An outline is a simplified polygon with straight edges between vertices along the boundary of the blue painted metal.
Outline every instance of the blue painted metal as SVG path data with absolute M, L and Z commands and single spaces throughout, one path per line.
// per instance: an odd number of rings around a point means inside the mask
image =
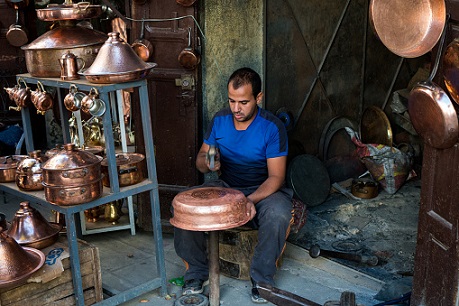
M 69 88 L 70 84 L 75 84 L 80 91 L 89 91 L 93 87 L 97 89 L 102 100 L 108 103 L 109 99 L 109 94 L 119 89 L 138 88 L 140 97 L 140 108 L 142 115 L 142 127 L 144 132 L 145 154 L 149 178 L 137 184 L 120 188 L 116 169 L 114 139 L 112 133 L 105 133 L 106 149 L 106 155 L 108 160 L 110 181 L 110 188 L 105 188 L 102 196 L 94 201 L 77 205 L 67 206 L 60 206 L 49 203 L 45 198 L 43 191 L 23 193 L 14 183 L 6 183 L 0 184 L 0 190 L 7 192 L 24 199 L 33 204 L 37 204 L 65 215 L 70 258 L 76 305 L 84 306 L 84 300 L 78 249 L 76 215 L 85 210 L 120 199 L 144 192 L 149 192 L 150 196 L 156 253 L 156 263 L 159 276 L 143 284 L 120 293 L 94 305 L 118 305 L 159 287 L 161 295 L 167 295 L 167 287 L 163 244 L 156 167 L 151 119 L 147 87 L 147 80 L 116 84 L 91 84 L 85 80 L 65 81 L 49 78 L 43 79 L 32 77 L 28 74 L 16 75 L 22 78 L 27 82 L 35 84 L 39 81 L 46 86 L 56 87 L 60 89 Z M 28 151 L 33 151 L 32 129 L 30 124 L 29 109 L 25 108 L 21 110 L 25 135 L 26 147 Z M 110 109 L 108 106 L 103 118 L 104 131 L 112 131 L 112 121 Z M 68 128 L 68 124 L 62 119 L 62 126 Z M 61 98 L 60 92 L 57 97 Z M 61 110 L 64 105 L 60 105 Z

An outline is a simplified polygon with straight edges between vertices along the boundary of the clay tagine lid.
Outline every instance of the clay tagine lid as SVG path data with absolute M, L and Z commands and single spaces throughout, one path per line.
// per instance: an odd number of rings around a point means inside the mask
M 29 205 L 29 202 L 25 201 L 20 203 L 20 208 L 16 213 L 7 232 L 8 235 L 17 241 L 17 243 L 23 246 L 27 246 L 42 249 L 52 244 L 57 240 L 59 232 L 62 228 L 62 224 L 51 224 L 42 216 L 40 212 Z
M 31 274 L 41 268 L 45 260 L 45 255 L 39 250 L 32 248 L 20 246 L 15 240 L 7 235 L 5 231 L 0 231 L 0 288 L 10 288 L 25 283 Z
M 175 196 L 172 203 L 174 210 L 174 216 L 170 219 L 170 223 L 174 226 L 185 230 L 202 231 L 223 230 L 240 226 L 248 222 L 250 217 L 247 213 L 247 200 L 243 193 L 235 189 L 218 187 L 202 187 L 181 192 Z

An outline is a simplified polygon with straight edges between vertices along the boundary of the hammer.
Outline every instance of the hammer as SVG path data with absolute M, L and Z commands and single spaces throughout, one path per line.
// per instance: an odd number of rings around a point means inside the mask
M 321 249 L 319 245 L 315 244 L 309 248 L 309 253 L 312 258 L 316 258 L 320 255 L 327 257 L 343 259 L 353 261 L 359 263 L 366 264 L 372 266 L 376 266 L 378 263 L 378 258 L 375 256 L 366 256 L 358 254 L 346 253 L 328 250 Z

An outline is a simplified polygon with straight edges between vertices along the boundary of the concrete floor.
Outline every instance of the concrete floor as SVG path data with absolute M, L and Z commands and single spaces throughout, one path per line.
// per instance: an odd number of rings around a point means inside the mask
M 356 302 L 360 305 L 375 305 L 382 302 L 374 297 L 386 287 L 388 282 L 374 277 L 351 266 L 324 258 L 311 258 L 305 248 L 288 242 L 282 265 L 276 275 L 276 286 L 322 305 L 328 301 L 339 301 L 342 292 L 349 291 L 356 293 Z M 128 229 L 110 232 L 86 235 L 82 239 L 99 248 L 104 292 L 111 294 L 116 294 L 157 277 L 153 233 L 137 230 L 136 235 L 132 235 Z M 221 305 L 252 305 L 250 298 L 250 282 L 221 276 L 220 283 L 220 295 Z M 121 305 L 150 305 L 161 306 L 174 305 L 176 298 L 180 296 L 181 288 L 168 282 L 168 295 L 164 297 L 159 295 L 158 289 L 127 302 Z M 167 280 L 183 276 L 184 272 L 184 266 L 181 260 L 175 253 L 172 234 L 164 233 L 163 240 Z M 18 208 L 21 200 L 6 194 L 4 197 L 5 201 L 0 201 L 0 211 L 6 214 L 7 220 L 11 220 Z M 38 208 L 45 216 L 50 213 Z M 208 295 L 208 287 L 204 293 Z M 385 200 L 380 196 L 379 201 Z

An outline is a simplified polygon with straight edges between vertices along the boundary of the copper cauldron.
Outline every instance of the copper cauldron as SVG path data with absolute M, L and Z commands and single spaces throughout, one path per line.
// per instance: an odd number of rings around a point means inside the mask
M 28 157 L 27 155 L 12 155 L 8 156 L 0 157 L 0 183 L 13 182 L 15 181 L 16 169 L 19 162 L 24 159 Z
M 49 223 L 41 214 L 41 213 L 29 205 L 29 202 L 25 201 L 20 203 L 20 208 L 16 213 L 7 232 L 8 235 L 16 240 L 19 245 L 41 249 L 51 245 L 57 241 L 59 233 L 63 226 L 61 224 L 53 223 Z
M 58 152 L 42 165 L 43 173 L 43 182 L 49 186 L 78 186 L 98 180 L 101 178 L 101 168 L 100 170 L 101 159 L 95 155 L 87 151 L 77 149 L 73 143 L 64 144 L 64 149 Z
M 121 153 L 116 155 L 117 172 L 120 186 L 126 186 L 136 184 L 144 180 L 145 178 L 146 165 L 145 164 L 145 156 L 141 154 L 137 153 Z M 110 187 L 110 183 L 108 171 L 108 160 L 105 158 L 101 163 L 101 170 L 104 175 L 103 182 L 104 186 Z
M 249 221 L 250 216 L 247 210 L 247 200 L 243 193 L 235 189 L 219 187 L 201 187 L 181 192 L 175 196 L 172 203 L 174 211 L 174 216 L 170 219 L 170 223 L 174 226 L 182 229 L 198 231 L 222 230 L 237 227 L 244 224 Z
M 53 204 L 65 206 L 70 205 L 75 205 L 89 202 L 94 200 L 98 198 L 102 195 L 103 189 L 102 182 L 101 178 L 93 182 L 90 182 L 86 184 L 82 184 L 77 186 L 50 186 L 43 182 L 44 188 L 45 197 L 48 202 Z

